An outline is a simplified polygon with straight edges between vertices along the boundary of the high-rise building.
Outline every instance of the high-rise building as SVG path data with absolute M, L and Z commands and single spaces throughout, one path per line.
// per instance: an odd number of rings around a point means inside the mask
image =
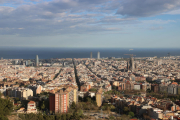
M 100 59 L 100 52 L 98 52 L 97 55 L 97 59 Z
M 129 61 L 127 61 L 127 70 L 129 70 Z
M 49 94 L 49 105 L 50 111 L 54 112 L 55 113 L 64 113 L 68 112 L 68 109 L 72 103 L 73 102 L 77 103 L 78 99 L 78 95 L 77 97 L 78 93 L 77 95 L 78 88 L 74 86 L 71 87 L 65 88 L 64 88 L 57 90 L 54 91 L 54 93 Z
M 90 54 L 90 58 L 92 58 L 92 51 Z
M 63 90 L 60 90 L 60 91 L 54 94 L 50 94 L 49 97 L 49 106 L 50 104 L 49 108 L 50 106 L 50 111 L 57 113 L 64 113 L 68 112 L 68 93 L 67 92 L 63 92 Z
M 39 66 L 39 60 L 38 55 L 36 55 L 35 64 L 36 67 Z
M 130 59 L 130 68 L 133 72 L 135 67 L 134 64 L 134 58 L 132 56 Z

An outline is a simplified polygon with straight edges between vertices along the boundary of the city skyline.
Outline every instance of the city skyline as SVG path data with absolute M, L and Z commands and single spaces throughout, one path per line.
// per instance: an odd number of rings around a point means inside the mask
M 1 46 L 22 47 L 49 47 L 86 48 L 84 47 L 93 48 L 162 48 L 179 48 L 180 40 L 179 32 L 180 28 L 180 1 L 176 0 L 127 0 L 82 0 L 12 0 L 0 0 L 0 15 L 1 19 L 0 28 Z

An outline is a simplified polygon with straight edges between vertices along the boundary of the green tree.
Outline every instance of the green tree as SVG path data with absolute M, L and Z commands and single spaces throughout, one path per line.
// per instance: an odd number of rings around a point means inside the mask
M 7 82 L 7 78 L 5 78 L 4 77 L 3 82 Z
M 44 120 L 55 120 L 55 116 L 53 115 L 48 115 L 50 116 L 46 115 L 44 116 L 46 116 Z
M 39 113 L 38 115 L 37 113 L 37 119 L 40 120 L 44 120 L 43 115 Z
M 134 117 L 134 113 L 132 112 L 130 112 L 127 114 L 131 116 L 131 118 Z
M 98 90 L 94 88 L 92 88 L 88 91 L 95 92 Z
M 12 111 L 13 109 L 13 105 L 11 101 L 7 99 L 4 99 L 0 98 L 0 115 L 5 116 L 9 115 Z
M 44 110 L 45 108 L 44 100 L 41 106 L 41 109 Z
M 80 120 L 80 117 L 76 111 L 75 111 L 72 116 L 72 119 L 76 120 Z
M 174 101 L 176 100 L 172 97 L 171 100 Z
M 87 97 L 87 102 L 91 103 L 91 98 Z
M 126 114 L 129 110 L 129 108 L 128 107 L 124 107 L 123 110 Z
M 116 107 L 113 105 L 110 106 L 111 110 L 111 111 L 115 111 Z
M 81 116 L 83 115 L 83 110 L 79 109 L 81 110 L 78 110 L 78 115 Z
M 115 90 L 117 89 L 116 86 L 112 86 L 112 89 Z
M 109 118 L 111 120 L 115 120 L 115 117 L 112 115 L 110 115 Z
M 20 100 L 17 96 L 16 99 L 15 97 L 16 102 Z
M 56 116 L 56 120 L 61 120 L 61 115 L 60 114 L 56 114 L 55 118 Z
M 61 120 L 66 120 L 66 114 L 62 114 L 61 116 Z
M 8 118 L 6 116 L 0 115 L 0 120 L 8 120 Z
M 70 120 L 71 118 L 71 114 L 67 113 L 66 116 L 66 120 Z
M 71 109 L 76 109 L 76 105 L 74 101 L 73 101 L 71 105 Z

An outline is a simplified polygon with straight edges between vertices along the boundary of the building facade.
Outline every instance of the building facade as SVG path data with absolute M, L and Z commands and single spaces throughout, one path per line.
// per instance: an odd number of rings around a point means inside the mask
M 68 111 L 68 109 L 72 103 L 73 102 L 77 103 L 78 102 L 78 98 L 77 94 L 78 96 L 77 92 L 78 88 L 74 87 L 69 87 L 67 88 L 63 88 L 58 90 L 54 93 L 50 93 L 49 96 L 49 107 L 50 111 L 54 112 L 55 113 L 67 113 Z
M 97 55 L 97 59 L 100 59 L 100 52 L 98 52 Z

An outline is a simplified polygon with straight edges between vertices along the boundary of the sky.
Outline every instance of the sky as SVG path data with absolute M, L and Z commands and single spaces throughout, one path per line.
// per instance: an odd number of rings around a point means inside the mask
M 0 0 L 0 46 L 4 47 L 8 46 L 13 47 L 42 47 L 75 48 L 180 48 L 180 0 Z

